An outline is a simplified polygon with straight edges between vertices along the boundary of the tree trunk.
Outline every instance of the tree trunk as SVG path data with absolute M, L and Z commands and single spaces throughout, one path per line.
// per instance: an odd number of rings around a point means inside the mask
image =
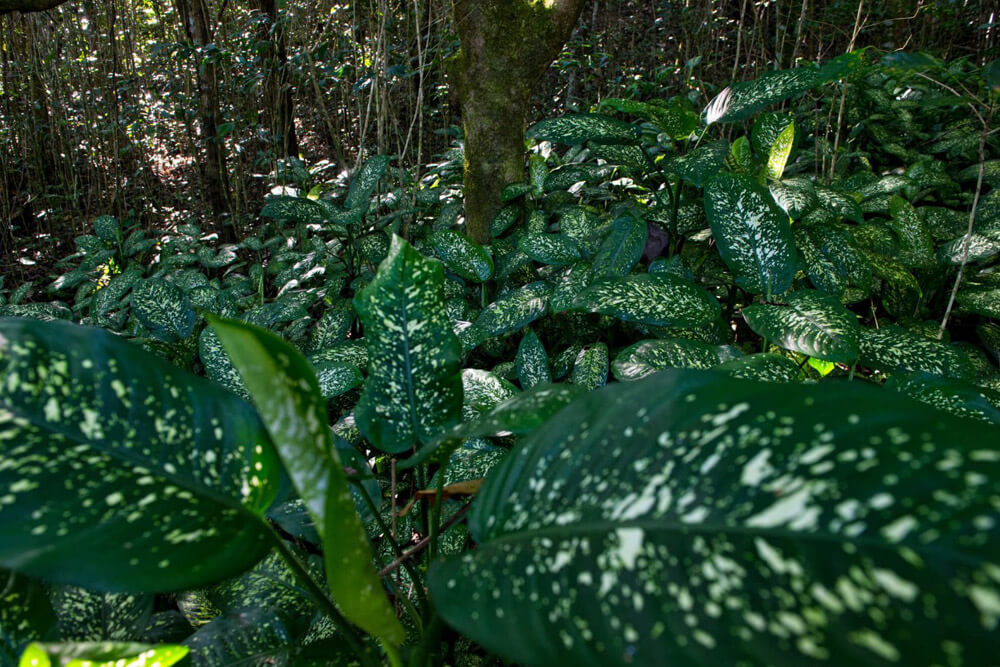
M 465 164 L 464 185 L 466 232 L 477 243 L 489 242 L 489 223 L 501 206 L 500 193 L 507 184 L 524 180 L 524 131 L 532 90 L 569 37 L 584 5 L 583 0 L 453 0 L 453 14 L 462 47 L 454 62 L 452 72 L 461 107 L 463 128 L 465 133 Z
M 205 0 L 175 0 L 186 36 L 198 51 L 197 57 L 204 60 L 196 65 L 196 79 L 199 96 L 199 112 L 202 138 L 206 158 L 201 164 L 206 197 L 212 212 L 220 239 L 227 242 L 235 241 L 235 232 L 229 219 L 229 186 L 224 145 L 218 135 L 219 102 L 218 97 L 218 71 L 212 56 L 205 53 L 205 47 L 212 43 L 209 10 Z
M 276 0 L 257 0 L 258 9 L 268 20 L 262 24 L 261 39 L 268 44 L 262 59 L 266 67 L 263 96 L 263 118 L 274 142 L 275 155 L 279 160 L 298 156 L 299 149 L 294 120 L 294 109 L 293 90 L 289 80 L 285 34 L 284 28 L 279 20 Z

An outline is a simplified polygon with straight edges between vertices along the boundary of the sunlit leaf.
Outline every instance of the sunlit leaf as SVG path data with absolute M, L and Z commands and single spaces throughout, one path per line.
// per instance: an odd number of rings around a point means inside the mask
M 731 348 L 724 346 L 716 346 L 689 339 L 677 338 L 673 339 L 650 340 L 640 341 L 622 350 L 616 357 L 612 365 L 612 371 L 616 379 L 623 381 L 635 381 L 646 377 L 656 372 L 671 368 L 708 369 L 739 355 Z
M 855 315 L 846 310 L 838 299 L 824 293 L 811 290 L 798 290 L 784 295 L 782 299 L 787 305 L 756 304 L 745 307 L 742 312 L 745 320 L 754 331 L 779 347 L 836 363 L 851 364 L 857 360 L 860 329 Z
M 714 297 L 702 288 L 689 281 L 674 275 L 662 274 L 634 274 L 615 280 L 607 280 L 595 283 L 583 290 L 576 298 L 571 310 L 598 313 L 611 316 L 624 321 L 657 326 L 698 326 L 714 321 L 721 314 L 721 307 Z
M 611 144 L 633 144 L 638 142 L 636 133 L 631 125 L 615 118 L 601 114 L 569 114 L 560 117 L 542 120 L 530 128 L 526 135 L 528 139 L 574 145 L 588 142 Z

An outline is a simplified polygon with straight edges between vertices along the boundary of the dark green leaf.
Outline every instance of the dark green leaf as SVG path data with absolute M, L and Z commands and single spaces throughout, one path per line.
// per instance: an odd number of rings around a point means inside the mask
M 368 159 L 354 175 L 344 203 L 345 208 L 349 211 L 359 209 L 366 212 L 370 205 L 370 199 L 378 183 L 385 173 L 391 160 L 389 156 L 377 155 Z
M 803 372 L 796 363 L 787 357 L 776 354 L 760 353 L 737 358 L 726 362 L 714 368 L 726 372 L 736 378 L 766 382 L 797 382 L 803 379 Z
M 570 382 L 590 390 L 603 386 L 607 383 L 609 364 L 609 355 L 607 346 L 603 343 L 597 343 L 583 349 L 577 357 L 570 378 Z
M 49 637 L 55 625 L 56 618 L 42 583 L 34 579 L 5 570 L 0 570 L 0 665 L 13 665 L 26 643 L 43 640 Z
M 164 342 L 172 342 L 186 338 L 193 332 L 196 319 L 195 313 L 189 298 L 179 287 L 160 279 L 151 279 L 140 282 L 133 288 L 131 300 L 133 310 L 142 325 L 148 329 L 153 337 Z
M 636 144 L 638 140 L 635 130 L 629 124 L 617 119 L 600 114 L 569 114 L 556 118 L 543 120 L 531 127 L 526 134 L 527 138 L 539 141 L 548 141 L 571 145 L 581 144 L 588 141 L 607 144 Z
M 518 242 L 518 249 L 535 261 L 548 265 L 559 266 L 571 264 L 580 259 L 580 253 L 576 243 L 570 237 L 559 234 L 528 233 L 521 236 Z
M 1000 429 L 932 410 L 887 390 L 850 383 L 781 385 L 735 380 L 716 373 L 674 371 L 589 393 L 549 421 L 495 468 L 478 494 L 468 526 L 478 548 L 433 564 L 427 581 L 436 606 L 449 624 L 505 659 L 524 665 L 920 664 L 988 664 L 994 659 L 1000 586 L 997 576 L 1000 530 L 993 503 L 1000 490 L 1000 460 L 994 448 Z
M 256 562 L 270 548 L 269 533 L 260 516 L 282 488 L 284 476 L 268 436 L 251 406 L 210 382 L 180 370 L 111 333 L 66 323 L 0 319 L 0 372 L 7 388 L 0 400 L 0 488 L 7 490 L 0 518 L 0 565 L 47 579 L 108 590 L 163 591 L 196 587 L 236 574 Z
M 548 299 L 551 288 L 543 282 L 534 282 L 508 293 L 485 308 L 474 323 L 477 333 L 482 339 L 499 336 L 521 329 L 540 317 L 546 312 Z
M 361 398 L 355 410 L 358 426 L 375 447 L 390 453 L 404 452 L 419 443 L 427 443 L 441 431 L 459 421 L 462 392 L 459 368 L 461 345 L 444 310 L 443 271 L 440 263 L 422 257 L 415 249 L 398 236 L 394 236 L 389 254 L 373 281 L 355 297 L 355 308 L 362 319 L 369 356 L 368 378 Z
M 621 381 L 635 381 L 646 377 L 658 371 L 674 368 L 708 369 L 737 356 L 730 347 L 710 345 L 693 340 L 678 338 L 666 340 L 650 340 L 640 341 L 622 350 L 615 359 L 611 367 L 615 378 Z
M 780 347 L 812 357 L 849 365 L 857 360 L 860 329 L 855 315 L 846 310 L 837 298 L 820 292 L 809 290 L 799 290 L 786 294 L 783 298 L 787 306 L 756 304 L 745 307 L 742 312 L 749 326 L 757 333 Z
M 467 280 L 478 283 L 485 281 L 492 277 L 494 268 L 493 260 L 487 249 L 469 240 L 467 236 L 454 230 L 442 229 L 431 234 L 429 240 L 435 251 L 449 271 Z
M 543 383 L 550 383 L 552 380 L 547 353 L 543 345 L 534 332 L 529 328 L 522 338 L 518 348 L 516 363 L 518 378 L 523 389 L 529 389 L 536 385 Z
M 734 273 L 736 283 L 749 292 L 769 297 L 785 292 L 790 286 L 797 268 L 797 257 L 788 216 L 774 201 L 769 192 L 747 177 L 728 173 L 721 173 L 705 187 L 705 204 L 707 217 L 722 258 Z
M 984 390 L 972 384 L 960 380 L 925 374 L 893 374 L 886 383 L 886 387 L 905 394 L 917 400 L 944 411 L 990 423 L 1000 424 L 1000 410 L 992 404 L 984 395 Z
M 714 321 L 720 316 L 721 307 L 714 297 L 702 288 L 689 281 L 674 275 L 662 274 L 633 274 L 617 280 L 609 280 L 593 284 L 582 291 L 576 299 L 571 310 L 605 314 L 625 321 L 657 326 L 687 326 L 696 327 Z
M 641 257 L 646 245 L 647 235 L 647 222 L 629 215 L 617 218 L 613 223 L 611 231 L 598 250 L 592 266 L 592 279 L 619 278 L 629 274 Z
M 701 187 L 720 171 L 730 150 L 729 142 L 725 140 L 719 140 L 696 149 L 690 153 L 668 160 L 664 167 L 665 171 L 679 176 L 697 187 Z

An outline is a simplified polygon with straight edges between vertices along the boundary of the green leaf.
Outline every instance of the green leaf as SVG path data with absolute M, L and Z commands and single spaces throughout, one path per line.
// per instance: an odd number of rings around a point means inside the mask
M 206 316 L 241 375 L 253 398 L 258 411 L 298 493 L 312 516 L 322 541 L 329 590 L 344 616 L 364 630 L 391 643 L 400 643 L 405 636 L 381 587 L 364 527 L 357 513 L 327 420 L 326 405 L 313 369 L 298 350 L 269 331 L 233 320 Z
M 659 371 L 672 368 L 708 369 L 735 357 L 731 347 L 710 345 L 697 341 L 678 338 L 677 339 L 640 341 L 627 347 L 618 354 L 611 367 L 615 378 L 622 382 L 639 380 Z
M 649 121 L 676 141 L 688 138 L 698 125 L 698 118 L 697 114 L 676 104 L 664 106 L 627 99 L 615 98 L 607 98 L 598 103 L 601 109 L 610 108 L 620 112 L 631 114 Z
M 603 343 L 597 343 L 583 349 L 578 355 L 571 373 L 570 382 L 590 390 L 605 386 L 607 382 L 609 366 L 609 355 L 607 346 Z
M 364 382 L 364 378 L 360 370 L 354 365 L 344 362 L 329 361 L 314 365 L 321 395 L 326 399 L 333 398 L 359 386 Z
M 941 410 L 957 415 L 995 424 L 1000 424 L 1000 410 L 991 403 L 984 395 L 984 391 L 975 385 L 955 379 L 925 374 L 895 374 L 890 377 L 885 386 Z
M 641 258 L 646 245 L 647 235 L 647 222 L 630 215 L 626 215 L 616 219 L 612 224 L 611 232 L 602 243 L 597 253 L 592 266 L 592 278 L 597 279 L 622 277 L 630 273 Z
M 885 326 L 878 329 L 862 328 L 859 342 L 860 364 L 879 370 L 893 372 L 921 372 L 959 379 L 971 379 L 973 371 L 967 358 L 958 350 L 946 344 L 896 326 Z
M 770 146 L 766 168 L 766 177 L 776 180 L 781 178 L 791 152 L 795 137 L 795 126 L 793 121 L 785 127 Z
M 669 159 L 664 166 L 665 171 L 679 176 L 697 187 L 701 187 L 712 178 L 721 170 L 730 151 L 729 141 L 719 140 L 698 148 L 687 154 Z
M 561 233 L 575 241 L 583 254 L 589 257 L 593 255 L 597 250 L 601 241 L 599 237 L 602 223 L 599 217 L 591 211 L 581 206 L 571 206 L 561 211 L 559 218 L 559 229 Z
M 559 266 L 572 264 L 579 260 L 581 255 L 576 243 L 570 237 L 559 234 L 528 233 L 521 236 L 518 242 L 518 249 L 533 260 L 548 265 Z
M 326 309 L 311 330 L 305 352 L 310 353 L 319 352 L 329 347 L 343 343 L 351 329 L 356 318 L 356 314 L 350 301 L 344 300 L 339 300 L 331 307 Z
M 767 72 L 756 79 L 732 84 L 719 93 L 707 107 L 704 112 L 706 124 L 710 125 L 716 122 L 736 122 L 750 117 L 765 108 L 789 98 L 798 96 L 812 88 L 827 81 L 819 68 L 799 68 L 793 69 Z
M 552 313 L 562 312 L 571 308 L 579 294 L 591 284 L 591 276 L 592 266 L 585 262 L 580 262 L 565 270 L 563 274 L 550 280 L 556 284 L 549 299 L 549 307 Z
M 234 394 L 246 400 L 250 400 L 250 394 L 238 372 L 223 349 L 221 341 L 216 333 L 209 327 L 205 327 L 199 337 L 199 358 L 209 379 L 218 383 Z
M 368 159 L 354 175 L 345 200 L 344 205 L 348 211 L 357 210 L 367 211 L 370 205 L 370 199 L 378 183 L 385 174 L 391 160 L 389 156 L 377 155 Z
M 786 306 L 758 304 L 745 307 L 741 313 L 752 330 L 780 347 L 809 356 L 847 365 L 853 364 L 857 360 L 860 331 L 856 316 L 844 308 L 838 298 L 812 290 L 797 290 L 783 296 Z
M 154 665 L 169 667 L 179 662 L 189 654 L 189 648 L 182 646 L 162 645 L 158 646 L 130 643 L 102 642 L 104 643 L 53 644 L 36 643 L 29 645 L 20 660 L 19 667 L 109 667 L 147 667 Z
M 74 586 L 55 587 L 49 595 L 58 620 L 59 638 L 64 641 L 84 642 L 91 641 L 137 641 L 142 640 L 153 613 L 154 597 L 150 595 L 135 595 L 115 593 L 101 593 Z
M 689 281 L 671 274 L 633 274 L 617 280 L 608 280 L 593 284 L 582 291 L 575 300 L 571 310 L 604 314 L 626 321 L 655 326 L 682 326 L 695 327 L 715 321 L 721 315 L 721 307 L 714 297 L 702 288 Z
M 715 367 L 718 370 L 723 371 L 736 378 L 766 382 L 798 382 L 804 378 L 802 371 L 796 363 L 787 357 L 778 354 L 760 353 L 733 359 Z
M 252 607 L 214 619 L 185 640 L 185 644 L 192 652 L 192 667 L 235 667 L 240 666 L 291 665 L 291 655 L 294 651 L 295 641 L 282 619 L 274 610 L 258 607 Z
M 261 211 L 261 216 L 280 221 L 291 221 L 298 224 L 326 225 L 331 219 L 331 210 L 327 206 L 320 202 L 308 198 L 284 195 L 272 195 L 265 200 L 265 204 Z
M 544 383 L 551 383 L 552 379 L 547 352 L 533 330 L 528 329 L 519 344 L 516 361 L 518 378 L 523 389 L 529 389 L 536 385 Z
M 467 236 L 457 231 L 443 228 L 432 233 L 429 240 L 435 251 L 449 271 L 467 280 L 478 283 L 484 282 L 492 277 L 494 269 L 493 259 L 487 249 L 469 240 Z
M 529 284 L 508 293 L 486 307 L 480 314 L 474 324 L 477 335 L 482 340 L 503 335 L 523 328 L 546 313 L 548 300 L 551 289 L 546 283 L 539 281 Z
M 164 342 L 172 342 L 187 338 L 193 331 L 196 320 L 195 312 L 189 298 L 179 287 L 160 279 L 150 279 L 138 283 L 132 290 L 131 303 L 135 314 L 144 327 L 149 330 L 153 337 Z
M 107 590 L 154 592 L 192 588 L 232 576 L 256 562 L 271 547 L 270 535 L 261 515 L 284 486 L 284 474 L 267 434 L 251 406 L 208 381 L 189 374 L 106 331 L 64 323 L 0 319 L 0 376 L 5 377 L 5 391 L 0 400 L 0 489 L 6 489 L 0 520 L 0 565 L 48 580 Z
M 95 219 L 93 224 L 96 236 L 107 243 L 115 243 L 121 240 L 121 228 L 116 218 L 108 215 L 103 215 Z
M 938 259 L 943 263 L 951 265 L 959 265 L 966 262 L 973 263 L 988 260 L 1000 254 L 1000 234 L 993 233 L 989 234 L 980 234 L 974 233 L 967 238 L 964 235 L 940 247 L 937 252 Z
M 490 231 L 491 237 L 496 238 L 500 236 L 518 221 L 521 213 L 521 207 L 514 205 L 509 205 L 502 208 L 493 219 L 490 224 Z
M 399 236 L 393 236 L 390 252 L 372 282 L 354 298 L 355 308 L 362 319 L 369 356 L 368 378 L 361 398 L 355 410 L 358 426 L 372 445 L 385 452 L 400 453 L 419 443 L 426 444 L 440 432 L 460 420 L 462 389 L 459 369 L 461 345 L 444 310 L 443 271 L 439 263 L 425 258 Z
M 776 203 L 794 220 L 798 220 L 809 210 L 816 206 L 818 202 L 818 198 L 814 184 L 806 178 L 790 178 L 769 184 L 769 190 Z
M 466 419 L 473 419 L 479 414 L 488 412 L 505 400 L 518 393 L 517 388 L 509 382 L 488 371 L 477 369 L 464 369 L 462 373 L 464 411 Z
M 957 294 L 957 300 L 964 310 L 972 312 L 995 319 L 1000 319 L 1000 287 L 966 287 Z
M 994 520 L 1000 465 L 994 446 L 1000 429 L 931 410 L 891 391 L 850 383 L 780 385 L 734 380 L 718 373 L 673 371 L 589 393 L 555 416 L 494 468 L 476 499 L 468 526 L 478 548 L 432 564 L 427 581 L 436 607 L 451 626 L 509 661 L 526 665 L 672 665 L 801 664 L 904 665 L 947 664 L 957 653 L 965 664 L 987 664 L 994 659 L 998 622 L 1000 525 Z
M 901 251 L 898 257 L 899 261 L 906 266 L 913 268 L 928 268 L 935 264 L 934 244 L 930 233 L 912 205 L 901 197 L 893 196 L 890 202 L 891 219 L 890 225 L 899 237 L 901 242 Z
M 620 120 L 601 114 L 569 114 L 557 118 L 541 120 L 527 131 L 526 138 L 538 141 L 546 141 L 571 145 L 576 145 L 588 142 L 603 144 L 637 144 L 638 140 L 636 132 L 631 125 Z
M 7 665 L 14 664 L 24 645 L 30 642 L 47 639 L 55 625 L 56 618 L 42 583 L 34 579 L 5 570 L 0 570 L 0 664 Z
M 707 217 L 722 258 L 733 272 L 737 285 L 754 294 L 769 296 L 784 293 L 790 286 L 797 268 L 797 257 L 787 214 L 778 207 L 769 192 L 746 176 L 721 173 L 705 186 L 705 204 Z

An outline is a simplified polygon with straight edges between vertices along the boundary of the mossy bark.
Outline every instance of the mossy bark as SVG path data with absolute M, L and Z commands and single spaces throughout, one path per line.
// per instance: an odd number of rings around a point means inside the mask
M 477 243 L 489 242 L 489 223 L 500 207 L 500 193 L 505 185 L 524 180 L 524 131 L 532 90 L 570 35 L 583 7 L 584 0 L 453 0 L 454 17 L 462 48 L 454 60 L 451 72 L 460 101 L 465 139 L 465 162 L 464 185 L 466 232 Z

